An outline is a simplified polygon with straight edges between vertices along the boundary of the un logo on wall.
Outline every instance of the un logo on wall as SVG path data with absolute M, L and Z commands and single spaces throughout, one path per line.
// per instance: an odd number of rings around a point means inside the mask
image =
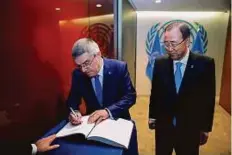
M 185 23 L 189 26 L 191 33 L 190 38 L 191 42 L 190 47 L 191 52 L 199 53 L 202 54 L 206 53 L 207 49 L 208 42 L 207 33 L 203 26 L 200 24 L 196 22 L 192 23 L 192 24 L 186 21 L 182 20 L 174 20 L 167 22 L 162 25 L 159 23 L 156 24 L 151 27 L 147 34 L 146 43 L 146 52 L 148 56 L 148 63 L 146 69 L 146 74 L 149 79 L 152 80 L 153 71 L 155 60 L 158 56 L 162 56 L 162 55 L 166 54 L 166 52 L 163 43 L 163 36 L 165 28 L 167 25 L 173 22 L 180 21 Z
M 115 58 L 113 50 L 114 46 L 113 38 L 114 34 L 113 35 L 114 29 L 113 25 L 109 25 L 102 23 L 94 23 L 94 24 L 87 26 L 81 31 L 81 34 L 79 38 L 88 37 L 94 40 L 99 46 L 101 53 L 105 57 L 111 58 Z

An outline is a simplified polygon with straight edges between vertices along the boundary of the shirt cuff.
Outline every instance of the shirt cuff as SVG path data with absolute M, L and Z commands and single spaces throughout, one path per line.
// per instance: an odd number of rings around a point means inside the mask
M 37 151 L 37 146 L 35 144 L 31 144 L 32 148 L 32 155 L 36 155 Z
M 108 113 L 111 119 L 114 119 L 109 109 L 107 108 L 104 109 L 107 110 Z

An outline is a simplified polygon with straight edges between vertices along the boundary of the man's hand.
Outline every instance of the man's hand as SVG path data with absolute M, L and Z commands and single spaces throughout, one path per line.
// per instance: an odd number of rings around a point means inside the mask
M 148 123 L 149 129 L 155 129 L 156 123 L 156 119 L 150 118 L 149 119 Z
M 45 138 L 43 138 L 37 141 L 35 144 L 37 147 L 37 151 L 39 152 L 43 152 L 55 149 L 59 147 L 59 146 L 58 144 L 52 145 L 50 144 L 55 140 L 56 136 L 55 134 L 52 135 Z
M 79 111 L 75 111 L 76 115 L 75 115 L 71 112 L 70 111 L 69 117 L 69 121 L 70 121 L 72 125 L 78 125 L 82 123 L 81 118 L 82 116 L 80 112 Z
M 110 117 L 109 116 L 109 115 L 106 109 L 102 110 L 97 110 L 91 114 L 88 120 L 88 123 L 94 123 L 98 124 L 104 120 Z
M 202 145 L 206 144 L 209 136 L 208 132 L 200 132 L 200 145 Z

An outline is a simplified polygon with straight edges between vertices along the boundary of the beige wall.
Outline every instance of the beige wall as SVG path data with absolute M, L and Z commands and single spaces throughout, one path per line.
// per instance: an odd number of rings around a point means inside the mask
M 184 12 L 180 13 L 176 12 L 147 12 L 146 14 L 143 12 L 137 12 L 137 53 L 136 64 L 137 62 L 136 71 L 136 88 L 138 95 L 150 95 L 150 90 L 151 86 L 148 78 L 145 73 L 148 59 L 145 49 L 145 45 L 147 33 L 151 27 L 155 24 L 160 22 L 162 24 L 168 21 L 173 20 L 179 19 L 187 21 L 191 23 L 193 22 L 197 22 L 204 26 L 208 34 L 208 49 L 206 55 L 215 58 L 216 76 L 216 94 L 219 95 L 220 91 L 221 78 L 225 49 L 225 44 L 227 27 L 228 23 L 229 13 L 227 12 L 220 12 L 208 13 L 200 12 L 202 13 Z

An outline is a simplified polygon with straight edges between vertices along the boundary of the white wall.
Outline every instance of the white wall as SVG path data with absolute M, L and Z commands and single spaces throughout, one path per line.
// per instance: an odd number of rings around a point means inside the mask
M 212 13 L 202 12 L 198 13 L 188 12 L 181 12 L 183 13 L 177 12 L 137 12 L 137 56 L 136 60 L 137 64 L 136 71 L 136 89 L 138 95 L 150 95 L 150 91 L 151 87 L 150 81 L 146 75 L 146 69 L 148 58 L 146 51 L 145 45 L 147 33 L 152 26 L 157 23 L 161 22 L 163 24 L 168 21 L 173 20 L 179 19 L 187 21 L 191 23 L 193 22 L 197 22 L 204 26 L 208 34 L 208 48 L 206 55 L 215 58 L 216 76 L 216 94 L 219 95 L 220 91 L 221 79 L 223 63 L 225 48 L 225 44 L 227 28 L 229 16 L 229 12 L 216 12 Z
M 230 0 L 161 0 L 161 3 L 155 3 L 155 0 L 129 0 L 133 5 L 136 9 L 138 11 L 151 11 L 155 10 L 164 11 L 202 11 L 223 11 L 230 10 L 230 4 L 231 6 Z

